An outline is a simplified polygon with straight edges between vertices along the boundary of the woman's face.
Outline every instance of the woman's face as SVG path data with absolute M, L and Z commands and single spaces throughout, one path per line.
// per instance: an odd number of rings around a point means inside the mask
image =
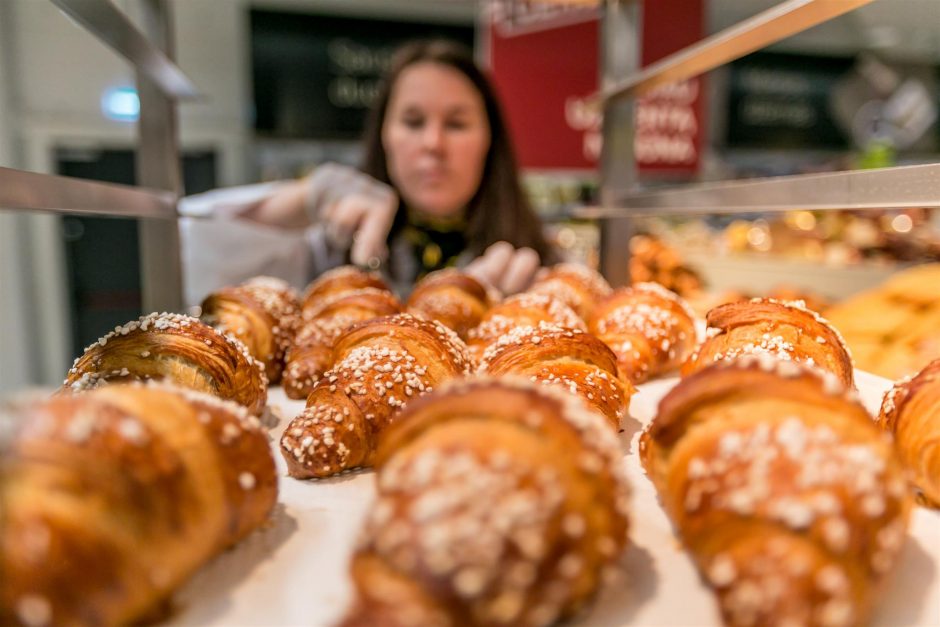
M 476 192 L 480 183 L 490 142 L 490 129 L 483 99 L 470 80 L 457 70 L 440 63 L 426 61 L 413 64 L 402 71 L 392 89 L 382 130 L 382 139 L 390 179 L 409 208 L 433 217 L 450 217 L 459 215 Z

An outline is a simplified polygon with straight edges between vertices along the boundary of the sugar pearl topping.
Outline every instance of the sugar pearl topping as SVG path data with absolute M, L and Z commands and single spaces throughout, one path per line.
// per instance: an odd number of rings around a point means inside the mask
M 842 349 L 851 356 L 848 346 L 839 330 L 826 319 L 817 312 L 807 307 L 804 301 L 800 300 L 790 301 L 779 300 L 770 298 L 753 298 L 748 302 L 755 303 L 770 303 L 797 310 L 810 315 L 814 320 L 827 329 L 832 332 L 837 339 Z
M 270 276 L 257 276 L 245 281 L 244 285 L 249 286 L 257 286 L 268 290 L 280 292 L 297 297 L 295 290 L 285 281 L 279 278 Z
M 248 367 L 253 368 L 266 388 L 268 383 L 263 363 L 252 356 L 246 346 L 234 336 L 222 332 L 190 316 L 163 312 L 150 314 L 119 327 L 86 348 L 84 354 L 75 360 L 68 373 L 70 379 L 76 377 L 71 383 L 67 377 L 63 384 L 76 391 L 92 389 L 109 379 L 135 377 L 137 373 L 131 372 L 127 367 L 108 371 L 97 370 L 98 361 L 94 356 L 95 352 L 106 349 L 110 341 L 113 345 L 132 333 L 153 333 L 174 332 L 186 335 L 190 329 L 196 329 L 210 336 L 204 343 L 206 350 L 218 351 L 227 346 L 247 362 Z M 146 359 L 155 356 L 152 350 L 135 351 L 134 355 Z
M 769 621 L 781 625 L 818 625 L 826 627 L 846 627 L 858 623 L 848 578 L 843 567 L 837 562 L 822 566 L 815 574 L 811 572 L 812 565 L 806 558 L 791 551 L 789 545 L 776 539 L 771 539 L 750 555 L 748 560 L 736 564 L 728 554 L 718 553 L 706 567 L 705 571 L 710 583 L 721 590 L 720 599 L 727 623 L 738 625 L 764 624 Z M 792 595 L 791 588 L 808 579 L 813 589 L 810 594 Z
M 379 498 L 367 517 L 364 536 L 368 545 L 405 573 L 423 570 L 449 583 L 456 595 L 465 603 L 476 605 L 489 622 L 506 623 L 519 619 L 524 599 L 537 581 L 540 566 L 551 558 L 546 540 L 550 523 L 561 515 L 565 496 L 559 478 L 554 472 L 517 463 L 508 452 L 498 449 L 488 452 L 466 451 L 448 452 L 429 449 L 412 456 L 395 457 L 379 473 Z M 559 585 L 560 601 L 570 593 L 570 584 L 560 575 L 555 578 Z
M 748 342 L 737 346 L 728 347 L 725 351 L 715 353 L 712 361 L 718 361 L 735 358 L 739 356 L 753 354 L 768 355 L 780 360 L 789 361 L 794 360 L 795 345 L 780 336 L 764 333 L 759 341 Z M 813 363 L 810 358 L 806 362 Z
M 608 371 L 585 359 L 576 367 L 566 363 L 565 367 L 554 368 L 551 361 L 544 362 L 541 367 L 514 368 L 509 371 L 527 374 L 530 382 L 554 386 L 578 396 L 589 405 L 607 407 L 604 411 L 612 411 L 618 420 L 624 416 L 624 392 L 622 385 L 616 377 L 616 370 Z M 586 333 L 575 329 L 566 329 L 550 323 L 541 322 L 538 326 L 515 327 L 488 346 L 479 362 L 478 373 L 483 374 L 492 371 L 493 362 L 508 352 L 523 346 L 537 346 L 545 342 L 562 342 L 561 346 L 568 347 L 568 354 L 562 361 L 573 360 L 585 337 L 594 338 Z M 497 367 L 492 373 L 507 372 Z
M 436 321 L 422 320 L 406 313 L 376 320 L 377 324 L 415 328 L 426 334 L 398 342 L 384 340 L 394 336 L 394 331 L 378 336 L 379 341 L 370 341 L 354 346 L 328 371 L 317 381 L 314 391 L 325 389 L 332 394 L 342 394 L 355 404 L 355 416 L 343 402 L 321 401 L 308 407 L 292 421 L 282 437 L 281 448 L 284 455 L 295 463 L 303 466 L 318 476 L 333 474 L 346 468 L 351 456 L 346 433 L 353 439 L 359 437 L 360 430 L 373 428 L 362 423 L 363 419 L 371 425 L 384 424 L 387 417 L 401 410 L 412 399 L 431 390 L 437 382 L 439 365 L 423 363 L 415 354 L 420 354 L 415 344 L 426 345 L 429 336 L 443 345 L 451 364 L 448 368 L 451 375 L 469 373 L 470 362 L 465 345 L 454 332 Z
M 543 280 L 530 288 L 530 293 L 535 293 L 549 295 L 566 304 L 576 310 L 584 304 L 585 300 L 585 295 L 576 287 L 562 278 L 557 276 Z
M 556 338 L 560 337 L 573 339 L 585 336 L 585 332 L 579 329 L 571 329 L 547 322 L 541 322 L 535 325 L 514 326 L 487 347 L 480 361 L 479 372 L 485 372 L 490 362 L 508 347 L 528 345 L 533 344 L 538 345 L 546 338 Z
M 546 314 L 550 321 L 562 327 L 581 330 L 587 330 L 584 322 L 570 307 L 558 299 L 546 294 L 532 293 L 522 293 L 508 298 L 488 311 L 480 325 L 469 331 L 469 339 L 487 341 L 495 339 L 523 323 L 534 322 L 536 317 L 543 321 Z M 540 314 L 533 316 L 524 310 L 534 310 Z
M 696 316 L 694 312 L 686 301 L 676 293 L 655 282 L 642 282 L 631 285 L 629 289 L 654 294 L 679 305 L 690 320 L 695 320 Z
M 893 413 L 897 407 L 898 400 L 907 394 L 909 384 L 914 379 L 914 375 L 908 375 L 897 381 L 891 389 L 886 394 L 882 402 L 881 413 L 884 417 Z
M 86 352 L 96 346 L 103 347 L 111 340 L 117 337 L 124 336 L 138 329 L 143 332 L 151 331 L 160 331 L 170 329 L 183 330 L 192 325 L 203 325 L 198 319 L 185 315 L 165 312 L 159 313 L 154 312 L 138 319 L 119 326 L 86 348 Z
M 472 362 L 469 355 L 466 345 L 454 331 L 435 320 L 424 320 L 408 314 L 398 314 L 388 319 L 394 323 L 419 327 L 431 333 L 446 346 L 448 352 L 457 367 L 464 373 L 469 373 Z
M 846 522 L 846 517 L 861 516 L 871 519 L 880 519 L 889 511 L 888 503 L 894 500 L 891 484 L 893 477 L 885 462 L 880 440 L 862 442 L 850 440 L 826 425 L 810 425 L 798 416 L 792 416 L 776 424 L 760 423 L 744 429 L 730 429 L 720 437 L 713 452 L 691 458 L 688 464 L 684 503 L 687 512 L 718 508 L 744 516 L 758 516 L 771 519 L 796 531 L 807 530 L 815 526 L 826 545 L 834 552 L 844 551 L 849 545 L 852 532 Z
M 578 278 L 582 282 L 593 292 L 595 296 L 601 296 L 609 294 L 612 291 L 610 285 L 602 275 L 596 271 L 583 264 L 571 263 L 559 263 L 549 269 L 546 279 L 550 279 L 555 276 L 571 275 Z
M 393 455 L 378 473 L 378 497 L 367 518 L 361 546 L 376 551 L 402 572 L 425 572 L 448 584 L 458 599 L 485 621 L 504 624 L 526 622 L 533 611 L 543 620 L 554 621 L 574 591 L 574 582 L 587 564 L 574 543 L 585 534 L 586 522 L 582 514 L 569 510 L 563 482 L 551 464 L 535 464 L 502 448 L 469 447 L 453 450 L 426 448 L 412 455 Z M 597 415 L 575 407 L 562 396 L 547 394 L 559 402 L 562 415 L 584 435 L 588 449 L 605 448 L 610 456 L 600 455 L 615 477 L 615 501 L 625 507 L 627 490 L 616 438 Z M 482 379 L 447 383 L 439 394 L 462 394 L 493 385 L 546 393 L 519 381 Z M 607 564 L 614 562 L 625 538 L 599 537 L 611 550 L 604 553 Z M 548 530 L 559 524 L 567 539 L 554 539 Z
M 616 479 L 624 491 L 628 491 L 628 483 L 623 462 L 623 455 L 616 435 L 604 418 L 596 412 L 591 410 L 578 398 L 554 387 L 537 384 L 516 375 L 503 375 L 497 379 L 479 375 L 472 378 L 447 381 L 438 388 L 437 394 L 444 395 L 449 393 L 466 394 L 477 389 L 500 388 L 512 388 L 528 391 L 550 399 L 559 404 L 559 415 L 580 433 L 583 443 L 596 454 L 598 462 Z
M 290 345 L 294 332 L 300 321 L 300 311 L 296 295 L 293 294 L 289 287 L 285 290 L 280 280 L 269 277 L 259 277 L 233 289 L 235 293 L 246 296 L 258 305 L 269 316 L 272 323 L 271 328 L 278 356 L 282 356 Z M 231 332 L 236 330 L 225 327 L 225 320 L 220 320 L 220 330 Z
M 849 401 L 855 403 L 859 403 L 859 396 L 855 389 L 845 386 L 837 376 L 811 363 L 783 360 L 772 354 L 758 352 L 738 355 L 716 362 L 708 369 L 758 369 L 781 377 L 790 379 L 808 376 L 818 381 L 826 394 L 832 396 L 840 396 Z
M 210 326 L 191 316 L 166 312 L 158 313 L 154 312 L 118 327 L 87 347 L 85 353 L 97 348 L 105 348 L 109 341 L 121 338 L 135 332 L 156 333 L 168 330 L 185 331 L 191 327 L 199 327 L 212 336 L 214 341 L 209 346 L 227 343 L 246 359 L 250 364 L 259 369 L 263 368 L 261 364 L 255 360 L 242 342 L 231 335 L 221 333 Z M 74 367 L 83 359 L 84 355 L 75 360 L 71 374 L 75 371 Z
M 880 412 L 882 419 L 888 421 L 882 425 L 893 430 L 893 425 L 896 418 L 895 414 L 911 395 L 915 387 L 931 383 L 940 378 L 940 359 L 933 361 L 917 373 L 905 376 L 895 382 L 891 389 L 884 396 Z
M 608 312 L 597 323 L 597 332 L 601 335 L 623 333 L 638 333 L 649 340 L 651 346 L 658 347 L 661 342 L 668 341 L 673 336 L 677 321 L 672 311 L 646 302 L 627 302 Z

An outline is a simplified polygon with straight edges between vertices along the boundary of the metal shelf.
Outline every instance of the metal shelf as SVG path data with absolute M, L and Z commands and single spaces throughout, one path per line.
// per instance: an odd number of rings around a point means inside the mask
M 662 59 L 600 91 L 587 99 L 588 103 L 595 106 L 608 103 L 619 98 L 640 95 L 660 86 L 684 80 L 701 74 L 872 2 L 874 0 L 788 0 Z
M 0 208 L 61 213 L 102 215 L 116 217 L 153 218 L 172 220 L 177 219 L 176 196 L 173 192 L 102 183 L 69 177 L 42 174 L 0 167 Z
M 0 167 L 0 209 L 139 218 L 142 303 L 145 311 L 176 311 L 182 309 L 182 286 L 176 204 L 182 189 L 176 108 L 179 100 L 196 98 L 200 94 L 173 61 L 173 44 L 170 0 L 139 0 L 140 17 L 139 28 L 110 0 L 49 0 L 68 17 L 130 62 L 136 71 L 140 105 L 138 128 L 137 180 L 146 187 L 123 186 Z
M 777 177 L 686 186 L 658 191 L 614 194 L 612 207 L 580 208 L 574 214 L 583 218 L 620 218 L 646 215 L 775 212 L 797 209 L 815 210 L 856 209 L 940 208 L 940 163 L 879 169 Z
M 60 10 L 133 64 L 137 70 L 156 84 L 167 97 L 178 99 L 195 99 L 200 95 L 192 83 L 172 60 L 132 23 L 110 0 L 51 0 Z

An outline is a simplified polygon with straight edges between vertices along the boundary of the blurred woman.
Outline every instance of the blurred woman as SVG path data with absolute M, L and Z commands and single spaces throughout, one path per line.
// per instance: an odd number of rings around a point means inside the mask
M 332 266 L 350 262 L 364 266 L 383 267 L 398 286 L 408 286 L 425 273 L 447 266 L 459 265 L 508 294 L 525 288 L 540 265 L 555 262 L 555 255 L 542 234 L 540 222 L 530 206 L 520 184 L 513 149 L 493 88 L 466 48 L 450 41 L 432 40 L 405 45 L 394 56 L 367 123 L 361 171 L 334 164 L 324 164 L 303 180 L 258 187 L 242 188 L 215 191 L 183 200 L 184 214 L 234 217 L 301 238 L 294 245 L 270 243 L 272 255 L 291 265 L 304 265 L 305 281 Z M 183 260 L 204 274 L 207 254 L 201 259 Z M 243 274 L 272 273 L 270 268 L 255 268 Z M 309 249 L 306 262 L 298 244 Z

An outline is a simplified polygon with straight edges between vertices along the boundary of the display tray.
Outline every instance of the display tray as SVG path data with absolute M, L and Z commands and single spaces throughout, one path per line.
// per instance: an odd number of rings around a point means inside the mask
M 319 481 L 299 481 L 288 477 L 282 456 L 275 452 L 281 482 L 279 501 L 270 524 L 206 566 L 173 599 L 173 613 L 165 624 L 245 626 L 333 625 L 342 617 L 353 593 L 347 567 L 364 515 L 374 495 L 372 470 Z M 641 427 L 651 421 L 660 398 L 677 382 L 674 378 L 641 385 L 631 402 L 630 417 L 621 436 L 624 459 L 633 488 L 630 538 L 632 543 L 623 560 L 625 577 L 602 594 L 590 611 L 572 623 L 595 627 L 635 625 L 652 626 L 702 626 L 722 624 L 712 592 L 701 582 L 689 557 L 681 549 L 636 456 L 636 439 Z M 917 507 L 914 512 L 900 565 L 889 582 L 872 623 L 881 626 L 940 626 L 940 513 Z M 866 407 L 875 414 L 890 381 L 858 371 L 855 378 Z M 303 408 L 302 402 L 288 400 L 280 389 L 271 389 L 269 403 L 281 417 L 271 433 L 274 448 L 287 422 Z

